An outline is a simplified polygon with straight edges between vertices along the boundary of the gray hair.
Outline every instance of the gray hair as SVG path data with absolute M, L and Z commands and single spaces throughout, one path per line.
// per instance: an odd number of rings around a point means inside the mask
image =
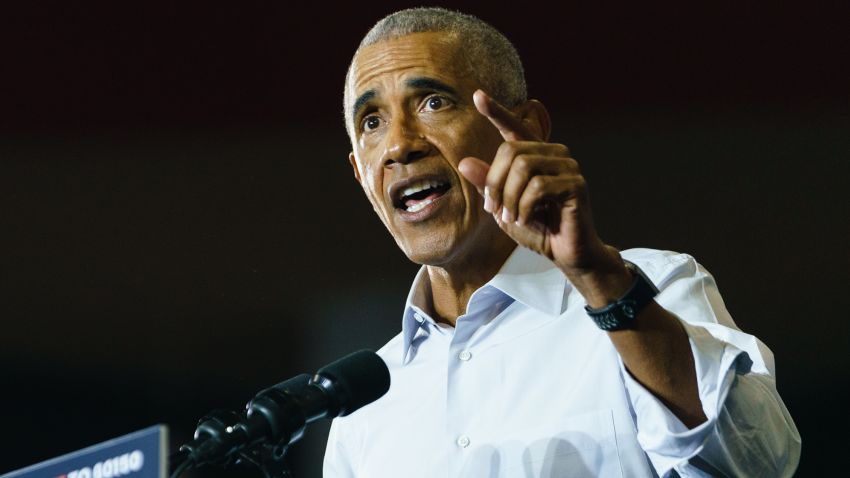
M 512 107 L 524 103 L 528 97 L 524 72 L 520 58 L 515 48 L 507 38 L 489 24 L 474 16 L 437 7 L 405 9 L 389 15 L 377 22 L 361 41 L 355 54 L 365 47 L 379 42 L 398 38 L 415 33 L 430 32 L 445 32 L 456 36 L 479 81 L 490 95 L 505 106 Z M 351 125 L 353 121 L 348 86 L 352 69 L 350 63 L 346 77 L 346 85 L 344 89 L 344 115 L 346 130 L 351 134 Z

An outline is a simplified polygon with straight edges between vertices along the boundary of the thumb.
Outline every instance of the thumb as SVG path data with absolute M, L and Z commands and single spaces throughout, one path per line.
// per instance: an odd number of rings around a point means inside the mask
M 475 186 L 479 193 L 483 195 L 486 182 L 487 175 L 490 168 L 489 164 L 482 160 L 474 157 L 466 157 L 459 162 L 458 169 L 463 176 Z

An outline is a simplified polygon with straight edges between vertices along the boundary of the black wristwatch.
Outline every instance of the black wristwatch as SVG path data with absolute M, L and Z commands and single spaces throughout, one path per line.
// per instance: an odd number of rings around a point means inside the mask
M 601 308 L 595 309 L 585 306 L 586 312 L 601 330 L 614 331 L 629 328 L 636 317 L 640 312 L 658 293 L 657 287 L 648 279 L 640 268 L 628 261 L 624 261 L 627 268 L 634 275 L 634 280 L 631 286 L 622 297 L 606 306 Z

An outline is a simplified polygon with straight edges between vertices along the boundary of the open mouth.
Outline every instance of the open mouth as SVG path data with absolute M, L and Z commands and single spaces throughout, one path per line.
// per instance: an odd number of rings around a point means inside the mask
M 446 181 L 437 179 L 424 179 L 417 180 L 400 188 L 394 195 L 394 206 L 407 212 L 412 213 L 418 212 L 446 193 L 451 187 L 450 183 Z

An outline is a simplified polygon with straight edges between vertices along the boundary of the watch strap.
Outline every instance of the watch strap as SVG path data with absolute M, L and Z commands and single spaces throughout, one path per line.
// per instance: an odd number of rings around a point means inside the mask
M 658 289 L 646 276 L 641 269 L 631 262 L 624 260 L 626 266 L 633 275 L 634 279 L 631 286 L 620 298 L 604 307 L 595 309 L 585 305 L 585 309 L 587 313 L 600 329 L 607 331 L 615 331 L 630 328 L 636 317 L 641 311 L 658 293 Z

